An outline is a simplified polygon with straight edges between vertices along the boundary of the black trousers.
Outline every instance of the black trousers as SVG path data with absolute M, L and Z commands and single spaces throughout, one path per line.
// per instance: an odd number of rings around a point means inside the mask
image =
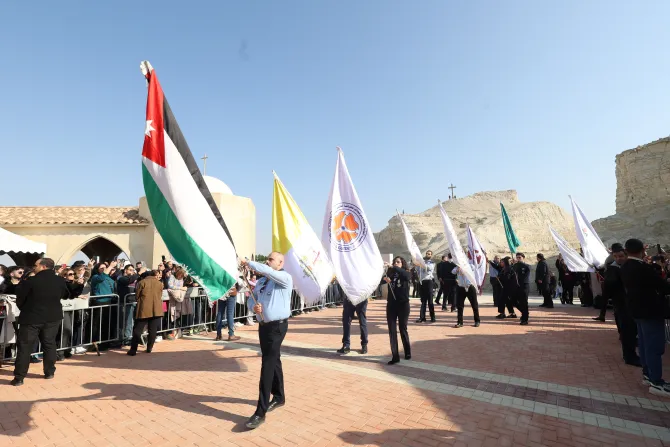
M 422 281 L 420 290 L 421 294 L 421 300 L 420 319 L 424 321 L 426 320 L 426 306 L 428 306 L 430 315 L 431 321 L 435 321 L 434 303 L 432 299 L 433 284 L 432 280 L 429 279 Z
M 257 407 L 255 414 L 262 417 L 266 414 L 270 401 L 270 395 L 282 403 L 285 399 L 283 373 L 280 355 L 281 345 L 287 332 L 288 326 L 288 319 L 259 324 L 259 338 L 262 356 L 262 360 L 261 373 L 259 387 L 259 397 Z
M 135 319 L 134 322 L 130 351 L 135 352 L 140 344 L 142 334 L 148 325 L 148 331 L 147 350 L 152 351 L 157 335 L 157 333 L 161 323 L 162 317 L 158 315 L 158 317 L 139 319 Z
M 552 308 L 553 306 L 553 302 L 550 291 L 549 290 L 549 285 L 548 281 L 543 281 L 542 283 L 538 283 L 538 286 L 540 290 L 540 292 L 543 297 L 543 304 L 545 307 Z
M 458 323 L 461 324 L 463 323 L 463 319 L 464 307 L 466 296 L 469 301 L 472 308 L 475 322 L 479 322 L 480 320 L 477 296 L 477 292 L 474 286 L 470 285 L 468 289 L 461 287 L 457 287 L 458 296 L 457 309 L 457 313 Z
M 451 307 L 452 312 L 456 308 L 457 286 L 455 280 L 444 280 L 445 295 L 446 297 L 443 301 L 442 306 L 442 310 L 446 310 L 447 305 L 448 303 Z
M 627 311 L 626 306 L 617 306 L 615 302 L 614 311 L 615 320 L 619 335 L 624 361 L 632 361 L 638 358 L 636 350 L 638 332 L 636 323 L 632 317 Z
M 567 281 L 563 280 L 562 283 L 563 290 L 562 293 L 562 298 L 564 303 L 568 303 L 572 304 L 573 303 L 574 295 L 574 290 L 575 282 L 573 281 Z
M 505 309 L 507 309 L 509 315 L 514 313 L 514 303 L 515 301 L 513 296 L 509 296 L 508 291 L 504 289 L 502 285 L 499 286 L 501 287 L 498 298 L 497 307 L 499 314 L 505 314 Z
M 355 306 L 346 298 L 343 307 L 342 321 L 343 327 L 343 337 L 342 341 L 344 346 L 350 347 L 351 323 L 355 314 L 358 315 L 361 338 L 361 345 L 363 346 L 368 344 L 368 340 L 367 319 L 366 314 L 368 299 Z
M 387 322 L 388 326 L 392 356 L 393 360 L 399 360 L 399 350 L 397 334 L 397 327 L 399 327 L 403 349 L 406 356 L 411 356 L 411 351 L 410 342 L 407 328 L 410 311 L 410 305 L 409 301 L 404 302 L 388 301 L 386 309 Z
M 521 312 L 521 316 L 520 321 L 528 321 L 529 315 L 528 301 L 529 293 L 529 284 L 523 284 L 520 289 L 518 293 L 516 298 L 515 307 Z
M 444 293 L 445 301 L 448 293 L 445 289 L 443 280 L 440 280 L 439 284 L 439 288 L 435 302 L 437 304 L 439 304 L 439 301 L 443 293 Z
M 17 342 L 17 354 L 14 372 L 15 377 L 21 379 L 25 378 L 29 369 L 31 355 L 34 349 L 35 344 L 38 339 L 41 344 L 43 355 L 43 370 L 45 375 L 50 375 L 54 374 L 56 369 L 55 365 L 57 358 L 57 345 L 56 338 L 61 326 L 62 320 L 59 321 L 39 324 L 20 324 Z
M 492 290 L 494 305 L 500 308 L 500 302 L 503 291 L 503 288 L 501 283 L 499 279 L 497 278 L 491 278 L 490 282 L 492 287 Z M 503 304 L 503 309 L 504 307 L 504 302 Z

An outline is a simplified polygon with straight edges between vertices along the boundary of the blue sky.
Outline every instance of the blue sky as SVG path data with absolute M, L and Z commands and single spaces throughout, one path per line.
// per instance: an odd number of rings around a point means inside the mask
M 340 145 L 374 231 L 382 230 L 396 208 L 419 213 L 450 194 L 447 187 L 453 181 L 460 196 L 484 190 L 517 189 L 522 201 L 548 200 L 568 208 L 568 194 L 573 194 L 591 220 L 614 213 L 615 192 L 614 156 L 619 152 L 670 134 L 667 48 L 670 41 L 669 2 L 579 1 L 350 1 L 303 1 L 83 2 L 3 2 L 0 6 L 0 137 L 4 170 L 0 179 L 4 205 L 135 205 L 143 192 L 140 172 L 146 93 L 138 62 L 147 58 L 154 66 L 195 157 L 208 153 L 208 173 L 226 181 L 236 194 L 253 198 L 257 209 L 258 250 L 265 253 L 270 247 L 272 168 L 276 171 L 319 233 L 336 159 L 335 146 Z

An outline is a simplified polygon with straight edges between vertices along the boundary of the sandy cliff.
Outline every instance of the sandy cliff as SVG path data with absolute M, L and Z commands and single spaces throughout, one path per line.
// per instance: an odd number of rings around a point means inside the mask
M 481 192 L 465 197 L 443 202 L 444 209 L 451 218 L 463 247 L 468 246 L 465 231 L 468 222 L 491 258 L 496 254 L 506 256 L 509 252 L 502 223 L 499 203 L 503 202 L 516 232 L 522 244 L 519 250 L 525 252 L 530 262 L 534 263 L 536 253 L 541 252 L 549 257 L 557 254 L 557 248 L 548 230 L 549 222 L 574 246 L 578 246 L 571 214 L 554 204 L 547 202 L 520 202 L 516 190 Z M 421 213 L 412 215 L 406 214 L 403 217 L 421 250 L 431 249 L 435 255 L 441 256 L 447 249 L 439 208 L 436 206 Z M 392 253 L 396 255 L 407 255 L 401 226 L 397 216 L 392 216 L 387 227 L 375 235 L 382 253 Z
M 666 246 L 670 241 L 670 136 L 636 148 L 625 151 L 616 156 L 616 176 L 617 182 L 616 205 L 616 214 L 593 222 L 594 227 L 608 247 L 612 242 L 622 242 L 631 237 L 641 238 L 645 243 L 653 244 L 660 243 Z

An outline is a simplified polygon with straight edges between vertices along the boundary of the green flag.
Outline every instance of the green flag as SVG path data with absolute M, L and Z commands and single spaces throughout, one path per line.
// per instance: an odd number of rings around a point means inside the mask
M 512 227 L 511 222 L 506 211 L 504 206 L 501 201 L 500 206 L 501 206 L 502 218 L 505 231 L 506 237 L 511 253 L 516 253 L 516 250 L 521 244 Z

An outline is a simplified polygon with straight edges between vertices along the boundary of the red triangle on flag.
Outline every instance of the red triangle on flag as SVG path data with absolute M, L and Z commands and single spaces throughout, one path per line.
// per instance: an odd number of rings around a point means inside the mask
M 147 76 L 149 84 L 148 91 L 146 114 L 145 134 L 142 155 L 162 167 L 166 167 L 165 157 L 163 109 L 164 95 L 157 77 L 155 71 L 151 71 Z

